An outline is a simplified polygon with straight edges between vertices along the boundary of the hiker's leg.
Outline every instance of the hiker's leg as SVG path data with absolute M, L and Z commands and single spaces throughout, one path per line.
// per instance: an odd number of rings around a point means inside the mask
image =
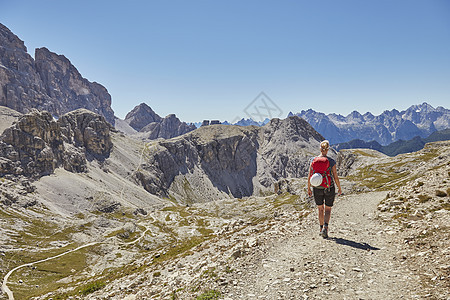
M 331 214 L 331 210 L 334 203 L 335 197 L 335 190 L 334 186 L 327 190 L 325 192 L 325 201 L 324 218 L 324 222 L 325 224 L 329 224 Z
M 321 205 L 316 206 L 318 207 L 318 211 L 319 215 L 318 214 L 319 221 L 319 225 L 323 226 L 324 224 L 324 206 L 323 204 Z
M 324 214 L 324 223 L 329 224 L 331 213 L 331 211 L 332 207 L 328 206 L 325 205 Z

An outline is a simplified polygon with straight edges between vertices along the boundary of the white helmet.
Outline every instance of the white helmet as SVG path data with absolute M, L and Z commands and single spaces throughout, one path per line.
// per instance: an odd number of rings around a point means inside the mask
M 323 179 L 322 175 L 318 173 L 315 173 L 311 176 L 310 181 L 311 185 L 315 187 L 319 186 L 322 183 Z

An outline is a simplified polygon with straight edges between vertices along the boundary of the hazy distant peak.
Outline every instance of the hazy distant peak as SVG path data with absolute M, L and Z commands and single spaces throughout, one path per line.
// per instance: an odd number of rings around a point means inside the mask
M 367 111 L 363 116 L 358 111 L 354 111 L 345 117 L 338 114 L 333 113 L 326 115 L 311 109 L 303 110 L 296 115 L 301 117 L 310 123 L 313 127 L 333 144 L 351 141 L 355 139 L 359 139 L 367 142 L 375 140 L 382 145 L 386 145 L 400 139 L 408 140 L 416 136 L 425 137 L 438 130 L 442 130 L 450 127 L 450 110 L 440 107 L 437 109 L 425 102 L 418 105 L 413 105 L 406 110 L 401 112 L 396 109 L 382 111 L 384 112 L 376 116 Z

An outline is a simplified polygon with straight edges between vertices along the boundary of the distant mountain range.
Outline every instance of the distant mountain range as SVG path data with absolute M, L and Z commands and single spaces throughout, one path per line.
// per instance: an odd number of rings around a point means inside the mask
M 418 136 L 423 138 L 427 137 L 433 132 L 450 128 L 450 110 L 440 107 L 435 108 L 425 102 L 419 105 L 414 105 L 403 111 L 399 111 L 395 109 L 389 111 L 387 110 L 378 116 L 375 116 L 369 112 L 362 115 L 358 112 L 354 111 L 345 117 L 338 114 L 326 114 L 315 111 L 311 109 L 297 113 L 295 115 L 303 118 L 315 129 L 333 144 L 347 142 L 355 139 L 359 139 L 366 142 L 375 141 L 382 145 L 386 145 L 399 140 L 408 140 Z
M 406 141 L 402 140 L 399 140 L 388 145 L 384 146 L 375 141 L 366 142 L 362 140 L 358 139 L 343 143 L 340 143 L 332 145 L 332 148 L 338 151 L 345 149 L 351 149 L 360 148 L 371 149 L 376 150 L 390 156 L 395 156 L 399 154 L 406 153 L 414 152 L 423 149 L 426 143 L 440 141 L 450 140 L 450 129 L 444 129 L 446 130 L 436 131 L 426 138 L 422 138 L 418 136 Z
M 180 121 L 173 113 L 164 118 L 160 117 L 147 106 L 139 105 L 123 120 L 116 118 L 111 107 L 111 96 L 105 87 L 98 83 L 89 81 L 82 76 L 66 57 L 52 52 L 45 48 L 35 49 L 35 59 L 27 53 L 27 49 L 22 41 L 5 26 L 0 23 L 0 105 L 10 108 L 25 114 L 35 108 L 42 111 L 49 111 L 53 117 L 58 118 L 66 113 L 80 108 L 84 108 L 104 116 L 109 123 L 118 127 L 126 133 L 145 132 L 142 136 L 149 139 L 170 138 L 189 132 L 200 126 L 203 123 L 190 124 Z M 425 102 L 419 105 L 414 105 L 404 111 L 393 110 L 384 112 L 377 117 L 368 112 L 363 115 L 355 111 L 344 117 L 338 114 L 324 114 L 311 109 L 294 114 L 305 120 L 317 131 L 333 144 L 347 142 L 357 139 L 367 142 L 375 141 L 384 146 L 399 140 L 409 140 L 415 137 L 426 138 L 433 132 L 450 128 L 450 111 L 442 107 L 434 108 Z M 261 122 L 257 122 L 251 119 L 242 119 L 233 125 L 246 126 L 252 125 L 262 126 L 268 123 L 268 119 Z M 291 112 L 289 116 L 295 115 Z

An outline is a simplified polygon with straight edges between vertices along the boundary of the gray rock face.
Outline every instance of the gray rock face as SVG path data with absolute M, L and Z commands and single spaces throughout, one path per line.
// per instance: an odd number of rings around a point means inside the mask
M 80 109 L 63 116 L 56 122 L 49 112 L 40 112 L 36 110 L 19 117 L 18 121 L 12 126 L 6 129 L 0 137 L 0 172 L 2 176 L 8 175 L 29 177 L 35 179 L 52 173 L 57 167 L 62 166 L 68 171 L 77 172 L 82 172 L 86 170 L 86 154 L 99 159 L 103 159 L 108 156 L 112 147 L 111 139 L 109 133 L 112 126 L 105 121 L 104 117 L 95 114 L 87 110 Z
M 414 138 L 415 136 L 426 137 L 437 130 L 442 130 L 450 127 L 450 110 L 440 107 L 434 108 L 426 103 L 412 106 L 405 111 L 392 110 L 383 112 L 380 116 L 375 116 L 369 113 L 362 115 L 355 111 L 345 117 L 337 114 L 331 114 L 327 115 L 310 110 L 302 111 L 296 115 L 301 117 L 310 123 L 315 129 L 329 140 L 333 144 L 345 142 L 356 139 L 359 139 L 367 142 L 372 141 L 376 141 L 382 145 L 386 145 L 398 140 L 408 140 Z
M 157 114 L 145 103 L 141 103 L 141 104 L 137 106 L 126 115 L 125 120 L 129 125 L 137 131 L 139 131 L 147 125 L 154 122 L 159 123 L 163 119 Z
M 309 160 L 312 156 L 317 155 L 319 144 L 323 137 L 319 134 L 305 121 L 297 117 L 291 117 L 284 120 L 274 119 L 263 127 L 251 126 L 247 127 L 223 125 L 205 126 L 180 137 L 159 142 L 150 149 L 148 159 L 134 175 L 135 179 L 142 184 L 148 192 L 162 196 L 171 196 L 182 199 L 190 199 L 194 201 L 208 201 L 230 196 L 237 197 L 243 197 L 263 193 L 268 190 L 273 190 L 273 184 L 281 178 L 305 176 L 309 166 Z
M 84 147 L 87 153 L 99 158 L 108 157 L 113 145 L 111 141 L 110 133 L 112 126 L 105 121 L 104 117 L 93 113 L 85 109 L 78 109 L 62 116 L 58 121 L 60 125 L 63 135 L 67 138 L 67 142 L 73 144 L 77 147 Z
M 39 75 L 36 71 L 33 58 L 28 54 L 23 42 L 8 29 L 0 23 L 0 105 L 5 106 L 20 112 L 27 113 L 32 107 L 50 111 L 54 111 L 54 104 L 51 98 L 47 95 L 43 84 Z
M 140 135 L 144 138 L 152 140 L 155 139 L 162 138 L 166 139 L 176 137 L 196 129 L 195 125 L 182 122 L 177 118 L 175 114 L 170 114 L 164 118 L 162 118 L 157 114 L 145 103 L 142 103 L 129 112 L 126 116 L 125 120 L 132 128 L 144 134 Z
M 28 54 L 23 42 L 6 27 L 0 23 L 0 105 L 8 107 L 22 113 L 27 113 L 33 108 L 48 111 L 53 115 L 59 117 L 68 112 L 80 108 L 85 108 L 104 116 L 109 123 L 114 124 L 114 113 L 111 107 L 111 97 L 105 88 L 101 85 L 83 78 L 74 66 L 64 56 L 55 54 L 44 48 L 36 49 L 35 60 Z
M 35 52 L 35 63 L 36 69 L 40 76 L 47 93 L 59 106 L 57 111 L 53 112 L 55 115 L 60 116 L 66 113 L 80 108 L 84 108 L 104 116 L 107 121 L 114 125 L 114 113 L 111 107 L 111 97 L 106 88 L 95 82 L 90 82 L 84 78 L 65 56 L 56 54 L 51 52 L 45 48 L 38 48 Z

